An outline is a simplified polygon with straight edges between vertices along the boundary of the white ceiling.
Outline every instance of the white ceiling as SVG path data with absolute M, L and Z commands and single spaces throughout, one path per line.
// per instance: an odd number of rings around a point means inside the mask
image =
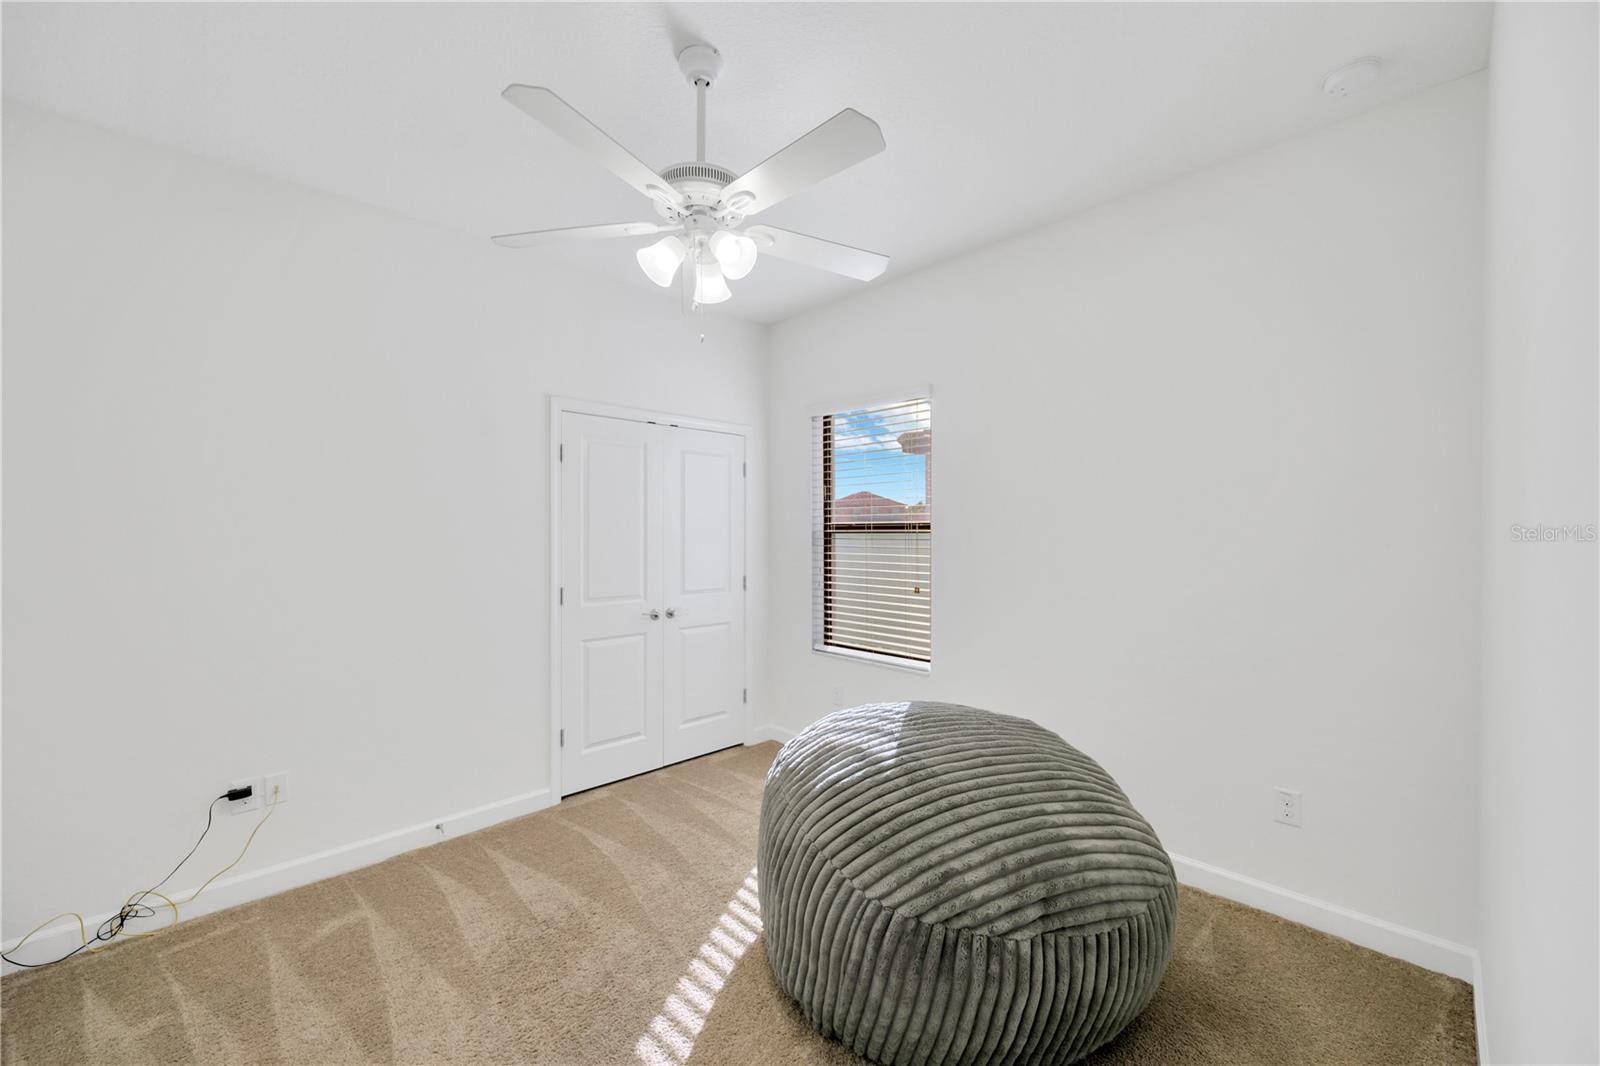
M 848 105 L 881 123 L 888 151 L 764 213 L 760 220 L 892 255 L 885 280 L 1022 230 L 1484 67 L 1490 15 L 1486 4 L 538 4 L 6 4 L 3 11 L 5 96 L 431 221 L 481 240 L 496 232 L 651 218 L 643 199 L 497 97 L 508 82 L 548 85 L 650 165 L 661 167 L 694 157 L 694 101 L 673 60 L 682 45 L 704 39 L 724 52 L 726 69 L 709 102 L 708 157 L 741 172 Z M 738 284 L 725 312 L 769 323 L 857 290 L 861 284 L 769 258 Z M 504 251 L 505 256 L 552 255 L 617 278 L 647 299 L 675 300 L 641 276 L 628 240 L 557 250 Z M 1342 101 L 1321 94 L 1321 78 L 1333 68 L 1368 53 L 1383 56 L 1388 72 L 1372 91 Z

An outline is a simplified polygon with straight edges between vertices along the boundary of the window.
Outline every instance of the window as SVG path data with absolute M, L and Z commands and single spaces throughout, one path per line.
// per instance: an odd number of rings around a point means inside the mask
M 813 649 L 888 658 L 919 666 L 931 663 L 932 434 L 930 401 L 926 397 L 816 416 L 813 420 L 814 550 Z

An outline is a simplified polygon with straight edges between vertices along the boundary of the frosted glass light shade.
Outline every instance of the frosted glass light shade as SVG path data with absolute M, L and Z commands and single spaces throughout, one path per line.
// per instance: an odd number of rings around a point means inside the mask
M 642 270 L 653 283 L 661 287 L 670 286 L 681 262 L 685 257 L 687 249 L 683 241 L 675 236 L 667 236 L 661 240 L 637 251 L 636 258 Z
M 731 291 L 727 285 L 720 266 L 713 260 L 697 264 L 697 270 L 694 300 L 697 304 L 713 304 L 728 300 L 731 296 Z
M 757 256 L 757 246 L 751 238 L 728 230 L 721 230 L 714 234 L 710 241 L 710 249 L 720 265 L 725 278 L 738 280 L 746 276 L 754 267 Z

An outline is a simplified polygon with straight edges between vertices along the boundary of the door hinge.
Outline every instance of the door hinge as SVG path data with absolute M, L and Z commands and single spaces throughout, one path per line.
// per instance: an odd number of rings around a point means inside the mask
M 742 586 L 743 590 L 748 591 L 748 576 L 744 575 L 742 578 Z
M 742 702 L 748 704 L 748 688 L 742 689 Z
M 747 462 L 742 462 L 742 475 L 746 478 L 748 475 L 748 466 Z
M 564 462 L 564 443 L 562 444 L 558 444 L 558 462 Z
M 558 587 L 558 606 L 564 606 L 564 586 Z
M 564 729 L 558 730 L 558 747 L 564 748 Z

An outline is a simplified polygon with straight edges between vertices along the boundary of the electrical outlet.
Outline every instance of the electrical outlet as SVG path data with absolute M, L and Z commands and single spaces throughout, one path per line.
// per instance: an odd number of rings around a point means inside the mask
M 1274 792 L 1274 820 L 1282 824 L 1297 827 L 1302 826 L 1302 799 L 1300 791 L 1278 788 Z
M 225 807 L 230 814 L 241 814 L 262 809 L 263 779 L 258 777 L 249 779 L 240 779 L 232 781 L 227 786 L 229 790 L 246 787 L 252 787 L 252 795 L 243 799 L 225 802 Z
M 268 775 L 264 780 L 264 786 L 262 792 L 263 804 L 270 805 L 286 802 L 289 797 L 289 775 L 286 771 Z

